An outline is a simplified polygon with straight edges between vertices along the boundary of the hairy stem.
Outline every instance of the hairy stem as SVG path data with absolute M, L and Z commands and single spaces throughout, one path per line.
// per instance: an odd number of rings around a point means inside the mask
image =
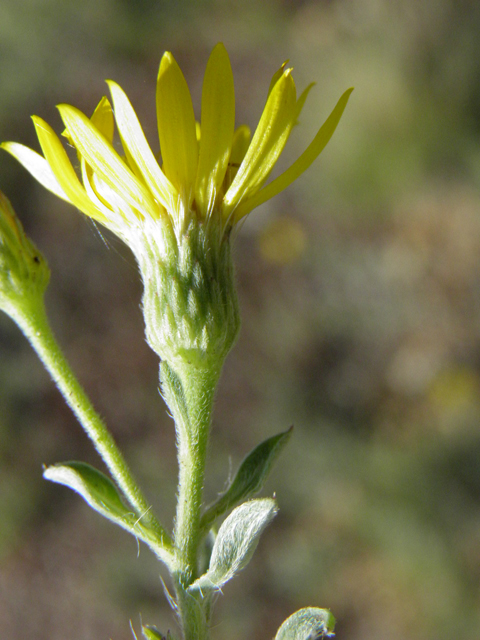
M 191 595 L 185 591 L 197 576 L 197 565 L 198 549 L 201 542 L 201 533 L 200 520 L 203 492 L 206 457 L 214 394 L 219 376 L 219 368 L 212 371 L 185 364 L 172 368 L 166 362 L 162 362 L 161 369 L 162 391 L 174 418 L 176 426 L 179 468 L 178 498 L 174 534 L 174 543 L 177 551 L 178 569 L 173 576 L 177 595 L 177 599 L 185 640 L 196 640 L 208 637 L 207 618 L 200 603 Z
M 102 420 L 93 407 L 85 392 L 76 378 L 54 336 L 48 321 L 44 305 L 43 299 L 31 298 L 22 307 L 18 307 L 12 316 L 34 348 L 70 407 L 76 416 L 115 480 L 140 519 L 154 531 L 161 546 L 167 551 L 173 546 L 167 533 L 151 511 L 151 507 L 143 495 L 116 443 Z

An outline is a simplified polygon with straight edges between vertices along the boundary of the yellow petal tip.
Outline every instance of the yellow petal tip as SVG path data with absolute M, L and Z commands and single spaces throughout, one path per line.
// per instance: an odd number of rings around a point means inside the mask
M 32 114 L 31 118 L 33 122 L 36 129 L 40 128 L 47 131 L 51 132 L 51 128 L 49 124 L 44 120 L 40 117 Z
M 176 62 L 171 52 L 167 51 L 163 54 L 160 64 L 159 72 L 159 76 L 168 68 L 174 64 L 176 64 Z
M 67 117 L 73 113 L 74 113 L 75 109 L 76 108 L 69 106 L 71 105 L 63 104 L 58 104 L 60 105 L 56 105 L 56 107 L 66 127 L 65 117 Z
M 71 111 L 75 110 L 75 108 L 65 103 L 61 103 L 61 104 L 56 105 L 56 107 L 61 114 L 64 111 Z
M 347 103 L 350 97 L 350 96 L 354 90 L 354 87 L 350 87 L 343 93 L 340 99 L 345 101 L 345 107 Z

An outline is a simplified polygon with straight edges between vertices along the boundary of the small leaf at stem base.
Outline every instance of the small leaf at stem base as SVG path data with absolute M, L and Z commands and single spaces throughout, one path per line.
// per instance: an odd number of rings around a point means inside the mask
M 258 543 L 261 533 L 277 513 L 276 500 L 269 498 L 248 501 L 232 511 L 220 527 L 213 548 L 208 571 L 189 587 L 190 592 L 199 591 L 204 594 L 213 591 L 218 590 L 237 573 L 244 568 L 251 558 Z
M 321 640 L 333 637 L 335 624 L 335 619 L 332 613 L 327 609 L 322 609 L 314 607 L 307 607 L 299 610 L 286 619 L 279 629 L 274 640 Z

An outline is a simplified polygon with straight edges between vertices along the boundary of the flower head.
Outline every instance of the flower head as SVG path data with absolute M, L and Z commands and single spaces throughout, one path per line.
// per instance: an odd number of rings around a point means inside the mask
M 311 85 L 297 98 L 291 68 L 282 65 L 273 78 L 264 111 L 251 141 L 248 126 L 235 127 L 235 106 L 233 76 L 227 52 L 221 43 L 213 49 L 206 69 L 202 97 L 201 123 L 196 123 L 190 93 L 183 74 L 170 52 L 165 53 L 161 61 L 157 83 L 156 102 L 161 159 L 161 165 L 149 145 L 133 108 L 123 90 L 114 81 L 108 81 L 113 108 L 107 98 L 102 98 L 91 119 L 70 105 L 59 105 L 59 111 L 66 128 L 64 134 L 76 149 L 80 164 L 80 180 L 58 137 L 47 123 L 37 116 L 33 117 L 43 156 L 18 143 L 6 142 L 2 146 L 18 160 L 48 189 L 109 228 L 130 243 L 133 229 L 142 227 L 146 219 L 157 220 L 168 216 L 178 230 L 184 228 L 190 216 L 205 220 L 214 215 L 226 226 L 234 224 L 253 209 L 281 191 L 297 178 L 321 152 L 335 131 L 352 89 L 346 91 L 308 148 L 288 170 L 265 186 L 266 181 L 284 147 L 297 120 Z M 120 155 L 112 146 L 115 120 L 125 156 Z
M 113 231 L 129 245 L 137 258 L 145 286 L 143 304 L 148 342 L 163 360 L 203 367 L 220 365 L 238 334 L 239 320 L 229 242 L 230 228 L 254 208 L 279 193 L 307 169 L 329 141 L 347 104 L 351 89 L 345 92 L 305 152 L 279 177 L 265 184 L 296 123 L 311 86 L 297 98 L 291 69 L 283 64 L 273 77 L 264 110 L 252 139 L 247 126 L 235 127 L 235 104 L 233 78 L 229 58 L 223 45 L 219 44 L 213 49 L 205 72 L 200 123 L 196 123 L 190 93 L 184 77 L 171 53 L 165 53 L 161 61 L 157 82 L 156 101 L 161 163 L 148 143 L 133 107 L 122 89 L 114 81 L 108 81 L 112 103 L 104 96 L 90 118 L 69 104 L 58 106 L 65 128 L 64 135 L 76 150 L 80 168 L 78 176 L 59 138 L 45 121 L 35 115 L 33 119 L 43 156 L 16 142 L 6 142 L 2 146 L 26 167 L 34 177 L 48 189 Z M 113 147 L 115 122 L 124 156 Z

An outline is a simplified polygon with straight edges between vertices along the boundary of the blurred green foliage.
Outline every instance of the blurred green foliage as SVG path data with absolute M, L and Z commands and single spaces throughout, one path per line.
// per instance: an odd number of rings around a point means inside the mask
M 217 614 L 216 637 L 269 639 L 286 616 L 301 606 L 329 606 L 337 618 L 337 635 L 344 640 L 477 640 L 480 618 L 480 5 L 472 0 L 243 0 L 156 1 L 152 0 L 3 0 L 0 6 L 0 137 L 36 146 L 29 114 L 39 114 L 61 131 L 54 104 L 67 101 L 90 113 L 105 91 L 104 78 L 113 78 L 128 92 L 153 144 L 156 138 L 154 84 L 161 52 L 172 49 L 190 84 L 197 110 L 205 64 L 212 45 L 222 39 L 230 53 L 236 82 L 238 123 L 257 124 L 272 72 L 289 57 L 299 90 L 313 79 L 317 82 L 284 157 L 290 162 L 304 148 L 345 87 L 356 88 L 338 131 L 318 162 L 285 193 L 252 214 L 235 239 L 244 330 L 228 361 L 217 401 L 206 500 L 222 488 L 230 470 L 256 443 L 295 422 L 295 433 L 268 485 L 278 496 L 281 514 L 264 535 L 253 563 L 227 587 Z M 153 560 L 143 548 L 139 555 L 130 538 L 93 514 L 79 499 L 41 480 L 41 465 L 75 458 L 98 464 L 91 448 L 18 330 L 6 317 L 0 320 L 0 638 L 47 640 L 130 639 L 129 618 L 167 628 L 173 624 Z M 48 301 L 53 324 L 69 358 L 166 521 L 173 514 L 176 474 L 173 429 L 157 393 L 157 362 L 145 344 L 139 303 L 141 288 L 131 255 L 117 241 L 43 190 L 5 154 L 0 158 L 0 184 L 53 269 Z

